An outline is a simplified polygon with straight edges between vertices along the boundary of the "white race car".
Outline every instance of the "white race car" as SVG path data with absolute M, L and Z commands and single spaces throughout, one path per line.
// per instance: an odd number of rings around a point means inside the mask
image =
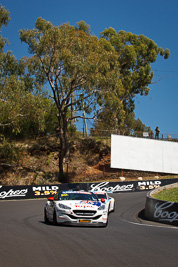
M 91 192 L 79 191 L 58 191 L 53 197 L 49 197 L 46 203 L 44 210 L 44 219 L 46 223 L 51 222 L 56 225 L 61 223 L 62 224 L 68 224 L 98 226 L 103 226 L 103 227 L 107 226 L 108 220 L 108 207 L 105 203 L 104 199 L 99 200 L 97 196 Z
M 104 199 L 105 201 L 105 203 L 108 207 L 108 212 L 114 212 L 115 210 L 115 199 L 109 196 L 107 192 L 101 191 L 96 191 L 92 192 L 96 195 L 97 195 L 97 196 L 99 200 Z

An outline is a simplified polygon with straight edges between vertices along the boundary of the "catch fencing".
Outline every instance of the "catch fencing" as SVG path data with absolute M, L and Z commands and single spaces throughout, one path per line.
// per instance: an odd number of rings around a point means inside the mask
M 127 136 L 144 138 L 155 139 L 155 133 L 154 135 L 153 131 L 136 131 L 130 130 L 132 131 L 124 130 L 98 130 L 96 131 L 92 129 L 90 129 L 90 133 L 89 136 L 97 137 L 102 139 L 106 138 L 110 138 L 112 134 L 117 135 L 122 135 Z M 160 140 L 162 140 L 178 142 L 178 134 L 168 133 L 164 133 L 160 132 L 159 137 Z M 85 134 L 82 135 L 85 136 Z

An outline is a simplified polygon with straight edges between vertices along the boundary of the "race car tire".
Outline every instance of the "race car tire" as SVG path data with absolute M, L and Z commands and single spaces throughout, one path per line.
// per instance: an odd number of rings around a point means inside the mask
M 102 227 L 107 227 L 108 223 L 108 219 L 106 223 L 103 223 Z
M 58 223 L 57 222 L 56 211 L 54 209 L 53 218 L 53 225 L 57 225 Z
M 111 212 L 110 208 L 110 204 L 109 203 L 108 212 L 108 217 L 110 213 Z
M 44 221 L 47 225 L 49 222 L 49 221 L 47 217 L 46 210 L 46 208 L 44 208 Z
M 115 210 L 115 201 L 114 204 L 112 211 L 113 213 Z

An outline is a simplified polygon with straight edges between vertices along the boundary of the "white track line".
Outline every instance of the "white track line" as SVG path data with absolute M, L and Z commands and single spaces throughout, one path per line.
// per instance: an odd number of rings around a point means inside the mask
M 174 229 L 178 230 L 178 227 L 174 226 L 168 226 L 170 225 L 163 226 L 165 225 L 161 226 L 163 225 L 154 225 L 141 223 L 137 223 L 126 220 L 125 220 L 121 218 L 122 221 L 132 224 L 141 226 L 154 227 L 159 228 Z

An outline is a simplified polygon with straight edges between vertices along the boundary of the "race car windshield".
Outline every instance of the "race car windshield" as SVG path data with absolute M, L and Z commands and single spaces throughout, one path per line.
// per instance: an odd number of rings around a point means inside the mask
M 97 196 L 99 199 L 104 198 L 102 199 L 106 199 L 106 194 L 97 194 Z
M 88 201 L 86 200 L 93 201 L 98 201 L 98 197 L 95 195 L 91 193 L 92 194 L 82 193 L 77 193 L 69 192 L 71 193 L 67 192 L 63 192 L 59 193 L 58 199 L 61 200 L 84 200 Z

